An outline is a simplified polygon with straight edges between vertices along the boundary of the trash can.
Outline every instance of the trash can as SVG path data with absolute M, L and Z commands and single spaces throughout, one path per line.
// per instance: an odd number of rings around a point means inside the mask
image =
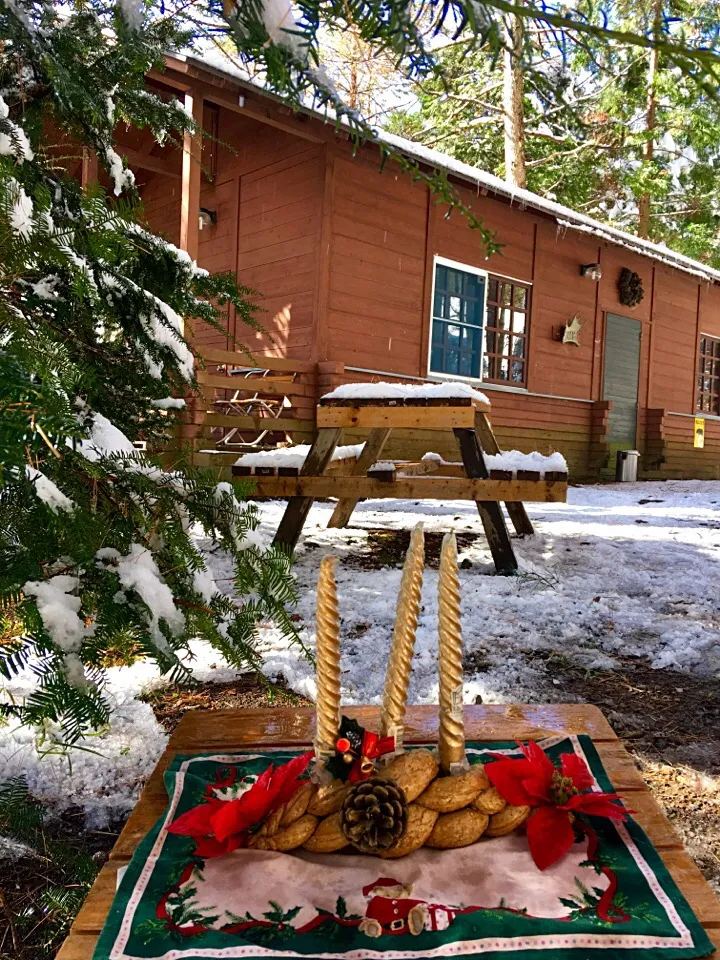
M 638 461 L 640 454 L 638 450 L 621 450 L 617 452 L 616 467 L 616 482 L 635 482 L 637 478 Z

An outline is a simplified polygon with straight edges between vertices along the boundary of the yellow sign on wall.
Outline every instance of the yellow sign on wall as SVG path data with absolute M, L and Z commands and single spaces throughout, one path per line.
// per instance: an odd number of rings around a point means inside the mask
M 704 418 L 694 418 L 694 448 L 704 448 L 705 430 L 705 422 Z

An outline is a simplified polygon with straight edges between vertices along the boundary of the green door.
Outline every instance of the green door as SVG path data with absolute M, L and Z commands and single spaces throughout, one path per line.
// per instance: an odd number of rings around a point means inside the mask
M 613 402 L 609 415 L 609 442 L 611 454 L 608 468 L 614 471 L 617 450 L 637 448 L 638 381 L 640 354 L 641 323 L 637 320 L 607 313 L 606 320 L 603 397 Z

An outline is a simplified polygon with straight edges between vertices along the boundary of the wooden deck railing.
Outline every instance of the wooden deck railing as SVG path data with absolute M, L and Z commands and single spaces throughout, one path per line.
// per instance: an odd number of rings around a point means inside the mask
M 180 436 L 183 446 L 190 444 L 193 452 L 193 462 L 199 466 L 229 467 L 233 459 L 253 447 L 242 445 L 241 440 L 253 440 L 264 432 L 269 431 L 261 444 L 273 445 L 287 438 L 296 443 L 311 442 L 315 432 L 315 410 L 317 399 L 319 365 L 312 361 L 204 347 L 201 354 L 206 368 L 198 370 L 196 374 L 202 393 L 189 398 Z

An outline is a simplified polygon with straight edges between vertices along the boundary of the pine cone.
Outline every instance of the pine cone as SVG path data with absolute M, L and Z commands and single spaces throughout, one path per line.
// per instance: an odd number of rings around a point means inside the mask
M 390 846 L 404 834 L 407 821 L 407 804 L 403 790 L 390 780 L 374 776 L 351 787 L 344 800 L 341 810 L 341 827 L 344 834 L 351 843 L 363 853 L 376 853 Z

